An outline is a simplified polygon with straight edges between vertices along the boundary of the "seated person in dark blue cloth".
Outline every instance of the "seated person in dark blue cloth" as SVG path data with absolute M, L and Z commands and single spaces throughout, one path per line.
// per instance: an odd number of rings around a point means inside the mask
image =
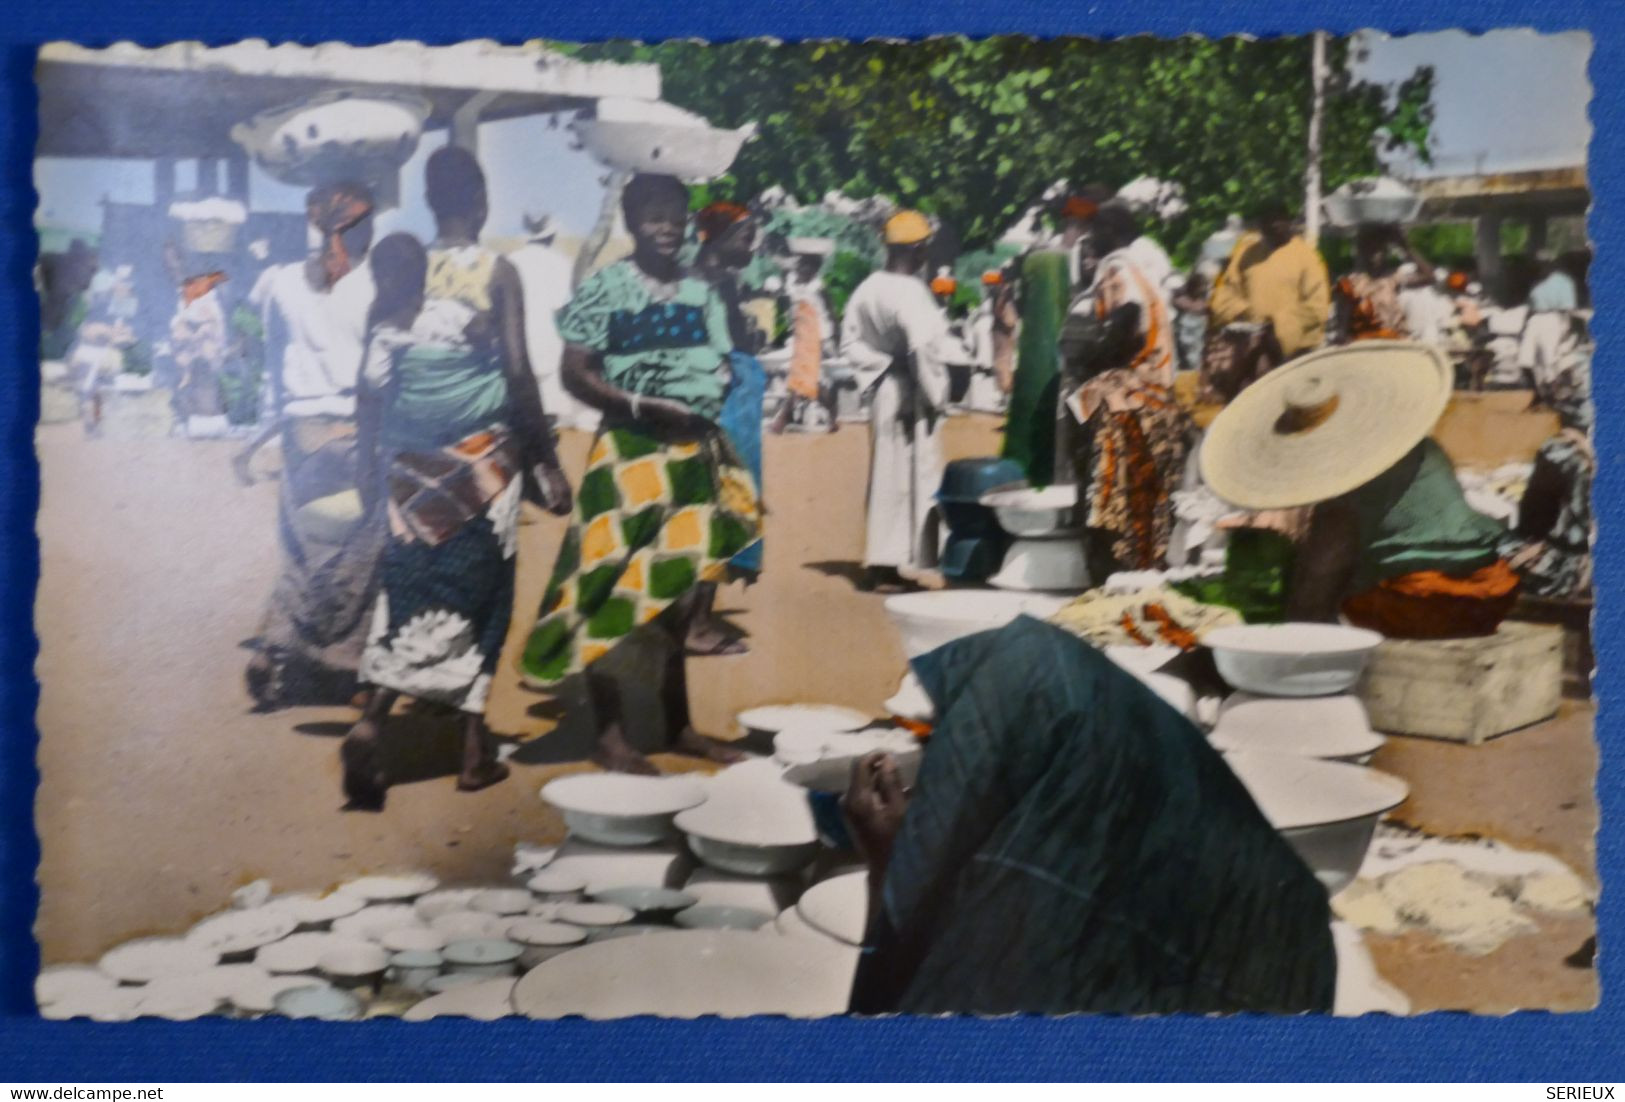
M 1093 648 L 1058 628 L 1025 617 L 1001 629 L 958 640 L 914 661 L 914 670 L 937 712 L 916 788 L 905 794 L 893 760 L 877 753 L 860 761 L 843 804 L 854 836 L 870 867 L 871 917 L 850 1007 L 855 1013 L 1174 1013 L 1331 1011 L 1336 977 L 1328 898 L 1318 879 L 1267 821 L 1217 752 L 1191 723 Z

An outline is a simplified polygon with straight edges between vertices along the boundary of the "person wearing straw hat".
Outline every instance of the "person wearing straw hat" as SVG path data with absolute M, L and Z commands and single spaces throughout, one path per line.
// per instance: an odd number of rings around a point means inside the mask
M 908 209 L 893 215 L 883 226 L 887 257 L 883 269 L 868 276 L 849 298 L 843 320 L 841 348 L 858 372 L 861 386 L 874 393 L 871 408 L 872 452 L 868 492 L 864 563 L 868 588 L 898 588 L 903 583 L 934 584 L 935 553 L 927 537 L 928 523 L 944 471 L 941 434 L 950 383 L 940 347 L 950 327 L 922 276 L 934 230 L 928 218 Z
M 1521 582 L 1497 549 L 1505 530 L 1469 505 L 1445 453 L 1429 435 L 1451 396 L 1452 371 L 1440 350 L 1411 342 L 1371 341 L 1311 354 L 1266 375 L 1227 405 L 1209 428 L 1200 453 L 1201 476 L 1216 495 L 1241 509 L 1270 510 L 1313 506 L 1307 533 L 1298 549 L 1288 586 L 1286 609 L 1289 620 L 1333 622 L 1338 616 L 1392 638 L 1436 639 L 1492 635 L 1513 605 Z

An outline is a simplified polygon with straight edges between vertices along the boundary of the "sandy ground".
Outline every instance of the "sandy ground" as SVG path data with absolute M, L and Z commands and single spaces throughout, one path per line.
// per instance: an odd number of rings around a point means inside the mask
M 535 793 L 580 753 L 573 732 L 553 729 L 568 705 L 522 690 L 506 661 L 490 710 L 496 731 L 525 738 L 510 782 L 474 795 L 454 791 L 455 739 L 447 722 L 404 718 L 394 740 L 398 783 L 383 815 L 340 814 L 337 743 L 352 715 L 344 708 L 251 715 L 240 675 L 275 568 L 275 481 L 243 489 L 226 464 L 233 445 L 173 440 L 84 440 L 77 424 L 42 427 L 42 578 L 38 604 L 42 781 L 37 814 L 43 849 L 38 935 L 46 962 L 89 959 L 133 935 L 173 932 L 221 906 L 235 886 L 266 876 L 281 890 L 319 889 L 368 871 L 423 866 L 450 881 L 505 878 L 514 842 L 557 840 L 563 827 Z M 903 655 L 877 597 L 856 592 L 850 579 L 860 552 L 867 432 L 855 425 L 832 436 L 769 438 L 765 478 L 770 511 L 764 578 L 751 590 L 725 589 L 720 607 L 751 636 L 751 655 L 690 662 L 695 717 L 702 730 L 729 734 L 738 709 L 790 699 L 837 703 L 877 713 L 903 671 Z M 1377 763 L 1409 779 L 1416 794 L 1400 815 L 1425 830 L 1485 833 L 1556 854 L 1593 877 L 1595 751 L 1588 708 L 1479 748 L 1396 739 Z M 1380 966 L 1422 1008 L 1586 1007 L 1595 1001 L 1595 972 L 1561 964 L 1592 932 L 1589 918 L 1550 924 L 1480 959 L 1409 937 L 1375 946 Z M 563 522 L 529 511 L 521 539 L 518 608 L 536 608 Z M 997 422 L 969 416 L 949 422 L 950 456 L 990 454 L 997 448 Z M 563 446 L 573 481 L 585 457 L 586 438 L 568 433 Z M 529 626 L 516 615 L 510 650 Z

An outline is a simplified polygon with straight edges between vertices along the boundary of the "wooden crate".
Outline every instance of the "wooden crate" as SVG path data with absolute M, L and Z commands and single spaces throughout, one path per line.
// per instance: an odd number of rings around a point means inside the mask
M 1555 626 L 1507 621 L 1493 637 L 1436 641 L 1389 640 L 1381 645 L 1373 656 L 1361 692 L 1374 728 L 1387 733 L 1433 737 L 1477 745 L 1488 739 L 1548 719 L 1558 711 L 1563 685 L 1563 631 Z
M 1577 699 L 1590 699 L 1592 695 L 1591 681 L 1595 666 L 1595 657 L 1592 642 L 1593 601 L 1588 598 L 1574 599 L 1556 599 L 1525 596 L 1520 597 L 1511 614 L 1513 620 L 1559 626 L 1563 632 L 1564 696 Z

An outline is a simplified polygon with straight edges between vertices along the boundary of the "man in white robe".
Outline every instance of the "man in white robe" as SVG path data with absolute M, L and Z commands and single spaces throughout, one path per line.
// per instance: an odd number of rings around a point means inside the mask
M 948 321 L 922 278 L 933 228 L 918 212 L 903 211 L 885 224 L 886 266 L 863 280 L 846 305 L 842 328 L 842 353 L 855 368 L 864 391 L 871 391 L 872 456 L 868 492 L 864 562 L 871 587 L 895 585 L 900 581 L 929 586 L 935 582 L 936 548 L 931 538 L 933 509 L 944 471 L 941 431 L 948 400 L 949 377 L 941 346 L 949 333 Z
M 599 414 L 570 395 L 563 386 L 560 371 L 564 344 L 557 330 L 556 315 L 569 301 L 573 292 L 571 260 L 554 246 L 557 231 L 552 219 L 545 215 L 538 218 L 526 217 L 527 243 L 506 256 L 518 274 L 522 290 L 525 334 L 527 354 L 541 394 L 544 409 L 560 427 L 591 431 L 597 428 Z

